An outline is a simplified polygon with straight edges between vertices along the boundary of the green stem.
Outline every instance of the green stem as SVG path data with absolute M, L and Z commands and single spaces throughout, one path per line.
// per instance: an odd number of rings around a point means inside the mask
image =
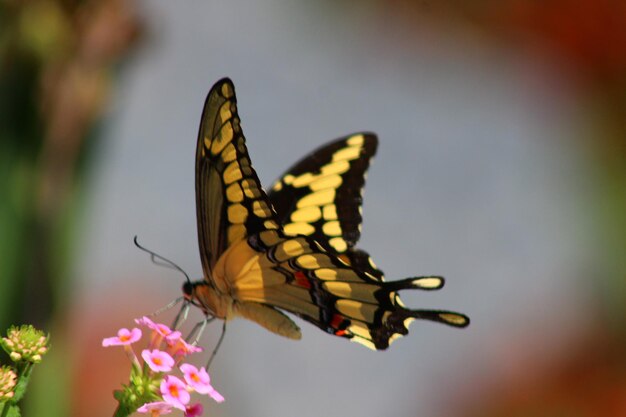
M 121 404 L 119 404 L 113 415 L 113 417 L 126 417 L 130 415 L 130 414 L 126 408 L 121 406 Z M 2 416 L 0 416 L 0 417 L 4 417 Z
M 4 402 L 1 406 L 2 406 L 2 411 L 0 415 L 0 417 L 6 417 L 7 414 L 9 409 L 8 402 Z

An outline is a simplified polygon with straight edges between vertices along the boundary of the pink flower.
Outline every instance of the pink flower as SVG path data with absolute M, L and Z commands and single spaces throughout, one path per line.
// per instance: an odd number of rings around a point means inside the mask
M 196 403 L 196 404 L 189 406 L 186 407 L 186 410 L 184 416 L 187 417 L 197 417 L 202 415 L 203 411 L 203 407 L 200 403 Z
M 190 344 L 186 342 L 179 332 L 174 332 L 164 338 L 169 348 L 169 352 L 174 356 L 183 357 L 193 353 L 200 352 L 203 350 L 201 347 Z
M 123 328 L 118 331 L 117 337 L 112 337 L 103 339 L 102 346 L 104 347 L 125 345 L 129 345 L 137 341 L 141 338 L 142 334 L 141 330 L 137 328 L 132 328 L 134 329 L 130 330 Z
M 174 407 L 185 411 L 185 405 L 189 403 L 190 399 L 190 395 L 186 388 L 184 382 L 175 376 L 167 375 L 161 383 L 160 390 L 164 400 L 166 402 Z
M 193 364 L 184 363 L 178 368 L 183 372 L 185 381 L 197 392 L 204 393 L 207 387 L 210 387 L 210 377 L 203 366 L 199 371 Z
M 156 323 L 146 316 L 139 319 L 135 319 L 135 322 L 138 324 L 144 325 L 152 330 L 153 330 L 163 337 L 170 335 L 173 331 L 169 327 L 165 325 L 160 323 Z
M 131 399 L 145 394 L 146 387 L 152 387 L 156 384 L 160 384 L 160 396 L 159 401 L 146 402 L 137 411 L 141 413 L 147 413 L 154 417 L 171 413 L 175 407 L 184 412 L 185 417 L 198 417 L 202 415 L 203 409 L 202 405 L 198 403 L 190 405 L 191 393 L 195 391 L 201 394 L 207 394 L 219 403 L 225 400 L 211 385 L 209 375 L 204 367 L 199 369 L 192 365 L 186 364 L 181 365 L 180 369 L 183 373 L 185 381 L 180 378 L 170 375 L 176 365 L 186 356 L 192 353 L 203 351 L 200 347 L 187 343 L 179 331 L 171 329 L 165 325 L 153 322 L 150 318 L 145 316 L 135 320 L 137 324 L 146 325 L 150 330 L 150 342 L 147 348 L 142 351 L 141 355 L 142 361 L 136 355 L 132 344 L 138 341 L 142 336 L 142 332 L 138 327 L 131 330 L 124 328 L 119 330 L 117 337 L 103 339 L 103 346 L 121 345 L 132 362 L 131 384 L 124 387 L 124 391 L 117 391 L 125 394 L 120 397 Z M 131 406 L 126 402 L 125 408 Z M 120 399 L 120 407 L 124 403 Z
M 208 395 L 214 400 L 219 403 L 220 403 L 225 401 L 225 398 L 211 386 L 209 391 L 206 394 Z
M 194 365 L 185 363 L 178 368 L 183 372 L 185 380 L 192 389 L 201 394 L 207 394 L 217 402 L 223 402 L 225 398 L 210 385 L 210 377 L 205 368 L 203 367 L 198 370 Z
M 174 331 L 167 326 L 163 324 L 154 322 L 146 316 L 144 316 L 139 319 L 135 319 L 135 322 L 138 324 L 144 325 L 152 330 L 149 345 L 151 349 L 157 348 L 161 343 L 164 337 L 166 337 L 174 333 L 179 333 Z
M 168 345 L 174 344 L 181 339 L 182 339 L 182 335 L 180 331 L 172 331 L 169 335 L 165 336 L 165 340 Z
M 143 404 L 140 408 L 137 409 L 137 412 L 142 413 L 150 413 L 153 415 L 158 415 L 167 414 L 171 413 L 172 409 L 172 405 L 166 402 L 160 401 L 158 402 L 152 402 Z
M 161 351 L 157 349 L 152 350 L 144 349 L 142 352 L 142 357 L 148 365 L 152 371 L 157 372 L 169 372 L 174 365 L 174 359 L 166 352 Z

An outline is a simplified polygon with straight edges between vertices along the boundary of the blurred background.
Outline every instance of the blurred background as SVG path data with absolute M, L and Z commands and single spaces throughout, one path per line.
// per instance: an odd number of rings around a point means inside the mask
M 405 303 L 416 308 L 445 308 L 468 313 L 473 323 L 463 331 L 420 321 L 387 352 L 373 352 L 302 323 L 303 341 L 293 343 L 242 320 L 233 322 L 211 371 L 214 385 L 227 399 L 224 404 L 207 403 L 206 415 L 221 416 L 459 416 L 626 416 L 626 19 L 626 3 L 616 0 L 396 1 L 253 1 L 209 2 L 57 0 L 3 0 L 0 5 L 0 328 L 30 322 L 52 332 L 52 351 L 35 373 L 25 415 L 66 416 L 109 416 L 115 408 L 112 391 L 128 380 L 128 364 L 122 351 L 101 348 L 101 340 L 179 296 L 182 276 L 154 265 L 131 242 L 135 234 L 143 244 L 178 263 L 194 277 L 201 277 L 195 221 L 194 160 L 196 135 L 204 97 L 215 80 L 229 75 L 237 87 L 239 110 L 254 166 L 266 186 L 306 152 L 332 139 L 356 131 L 371 130 L 380 136 L 379 152 L 367 178 L 362 243 L 390 279 L 429 274 L 445 275 L 447 287 L 435 293 L 405 293 Z M 219 336 L 220 324 L 208 329 L 202 344 L 211 348 Z

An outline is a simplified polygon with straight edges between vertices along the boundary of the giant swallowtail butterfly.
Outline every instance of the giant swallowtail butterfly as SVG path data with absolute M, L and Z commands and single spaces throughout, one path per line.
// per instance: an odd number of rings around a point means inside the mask
M 409 323 L 415 319 L 426 319 L 458 327 L 468 326 L 469 318 L 461 313 L 439 310 L 414 310 L 406 308 L 399 298 L 398 291 L 405 289 L 437 290 L 443 286 L 443 278 L 435 276 L 412 277 L 396 281 L 384 281 L 383 272 L 377 269 L 367 253 L 354 247 L 360 235 L 361 213 L 361 193 L 367 168 L 377 146 L 376 136 L 367 133 L 357 134 L 339 139 L 319 149 L 289 169 L 273 186 L 269 196 L 265 193 L 252 166 L 241 127 L 233 83 L 228 79 L 222 79 L 213 86 L 206 99 L 199 131 L 196 155 L 196 195 L 198 236 L 204 279 L 198 282 L 185 284 L 183 291 L 187 300 L 198 307 L 208 316 L 227 320 L 237 317 L 247 318 L 275 333 L 293 339 L 301 339 L 301 330 L 284 312 L 295 314 L 331 334 L 349 339 L 376 350 L 386 349 L 393 340 L 408 333 Z

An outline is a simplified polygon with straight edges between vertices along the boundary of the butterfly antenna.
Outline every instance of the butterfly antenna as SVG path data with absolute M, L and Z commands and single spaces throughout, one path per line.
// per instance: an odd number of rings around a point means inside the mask
M 212 353 L 206 366 L 206 370 L 208 371 L 212 362 L 216 355 L 223 341 L 225 335 L 226 325 L 226 321 L 223 322 L 223 323 L 221 335 L 215 348 Z
M 139 244 L 137 235 L 135 235 L 133 240 L 136 247 L 145 252 L 150 254 L 151 260 L 154 264 L 175 270 L 180 272 L 185 276 L 188 283 L 192 282 L 191 281 L 187 273 L 183 269 L 173 262 L 154 252 L 146 248 Z

